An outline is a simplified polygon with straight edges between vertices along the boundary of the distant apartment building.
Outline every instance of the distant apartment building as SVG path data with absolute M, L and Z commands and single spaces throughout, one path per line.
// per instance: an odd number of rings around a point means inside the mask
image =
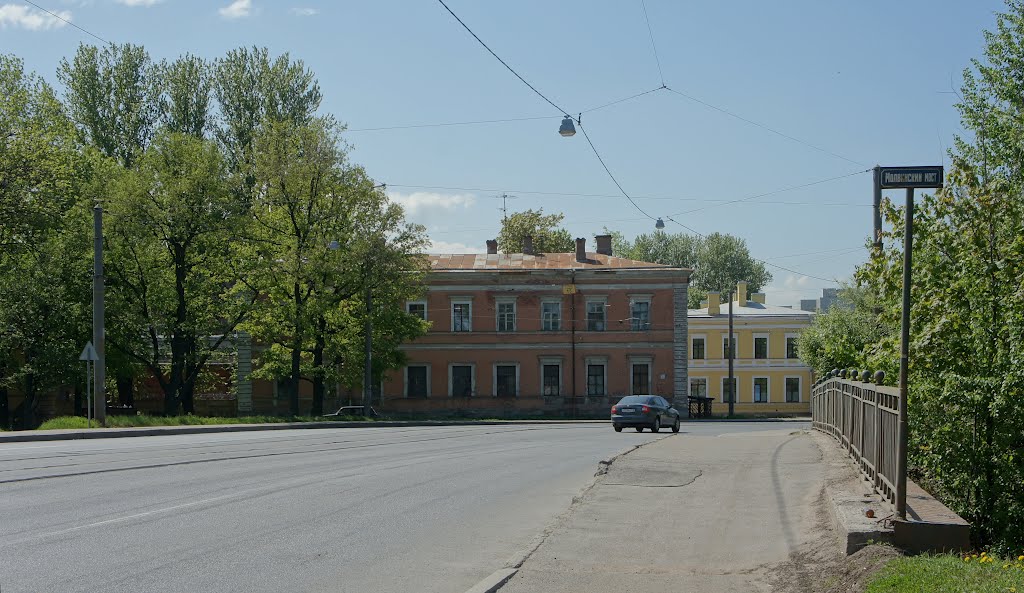
M 839 304 L 839 299 L 838 297 L 839 289 L 835 288 L 826 288 L 822 290 L 822 297 L 815 299 L 801 299 L 800 304 L 800 310 L 810 312 L 827 312 L 833 306 Z
M 813 370 L 798 359 L 796 345 L 799 334 L 810 324 L 814 313 L 766 304 L 764 293 L 747 294 L 747 283 L 739 282 L 733 306 L 734 381 L 731 389 L 736 395 L 734 406 L 736 414 L 809 414 L 809 398 Z M 727 412 L 729 397 L 728 364 L 729 304 L 720 302 L 720 294 L 712 291 L 704 308 L 689 311 L 689 391 L 691 395 L 714 398 L 713 412 L 717 415 Z
M 631 394 L 656 394 L 685 403 L 687 392 L 687 289 L 691 270 L 615 257 L 612 253 L 611 236 L 598 236 L 596 252 L 587 251 L 585 239 L 577 239 L 575 253 L 534 253 L 528 240 L 521 253 L 498 254 L 495 241 L 488 241 L 488 254 L 431 255 L 424 300 L 406 303 L 408 312 L 432 323 L 428 334 L 402 346 L 409 364 L 388 374 L 381 387 L 381 406 L 388 414 L 457 413 L 480 416 L 546 415 L 567 417 L 604 415 L 620 397 Z

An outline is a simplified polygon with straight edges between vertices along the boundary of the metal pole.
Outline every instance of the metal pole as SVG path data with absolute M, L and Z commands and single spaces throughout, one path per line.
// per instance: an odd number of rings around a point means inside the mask
M 899 391 L 900 395 L 898 423 L 898 437 L 896 496 L 896 514 L 900 520 L 906 520 L 906 491 L 907 469 L 908 427 L 908 371 L 910 328 L 912 246 L 913 219 L 914 205 L 913 199 L 914 189 L 909 187 L 906 192 L 903 282 L 901 332 L 901 347 L 899 377 Z
M 86 361 L 87 381 L 86 380 L 87 392 L 87 427 L 91 429 L 92 409 L 92 397 L 91 382 L 92 378 L 91 367 L 92 362 Z
M 364 416 L 369 416 L 372 399 L 372 322 L 371 318 L 372 310 L 372 294 L 370 286 L 366 286 L 366 314 L 364 332 L 365 332 L 364 353 L 365 364 L 364 369 L 364 379 L 363 412 Z
M 875 248 L 880 251 L 882 248 L 882 222 L 880 208 L 882 194 L 880 173 L 881 167 L 877 165 L 873 168 L 873 229 L 874 233 L 873 242 Z
M 575 286 L 575 271 L 571 272 L 572 277 L 573 291 L 570 295 L 571 331 L 571 358 L 570 371 L 572 375 L 571 384 L 571 411 L 572 419 L 576 420 L 576 399 L 577 395 L 576 388 L 576 358 L 575 325 L 576 321 L 575 310 L 575 299 L 576 295 Z
M 105 376 L 104 277 L 103 261 L 102 206 L 96 205 L 94 209 L 94 266 L 93 289 L 93 345 L 97 354 L 93 375 L 94 415 L 99 425 L 105 425 Z
M 729 302 L 729 327 L 727 343 L 728 345 L 728 373 L 729 395 L 729 416 L 734 416 L 734 404 L 736 397 L 735 388 L 734 365 L 735 347 L 733 333 L 733 307 L 732 300 L 733 292 L 731 288 L 728 294 Z

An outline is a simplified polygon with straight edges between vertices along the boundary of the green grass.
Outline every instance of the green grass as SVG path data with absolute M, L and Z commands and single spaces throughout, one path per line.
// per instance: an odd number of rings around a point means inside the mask
M 891 561 L 877 574 L 867 586 L 866 593 L 1024 593 L 1024 558 L 1002 559 L 979 554 L 965 556 L 943 555 L 927 555 L 899 558 Z
M 208 417 L 188 415 L 167 417 L 143 415 L 132 416 L 107 416 L 107 428 L 171 426 L 200 425 L 274 423 L 297 422 L 352 421 L 373 421 L 358 417 L 325 418 L 315 417 L 286 417 L 264 416 L 226 417 Z M 79 416 L 65 416 L 52 419 L 43 423 L 39 428 L 40 430 L 55 429 L 87 429 L 87 419 Z M 97 423 L 93 421 L 92 428 L 98 428 Z

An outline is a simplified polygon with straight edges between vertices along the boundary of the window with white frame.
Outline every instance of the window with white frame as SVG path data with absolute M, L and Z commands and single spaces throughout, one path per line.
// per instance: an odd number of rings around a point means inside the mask
M 770 401 L 769 392 L 769 379 L 766 377 L 755 377 L 753 380 L 753 402 L 758 403 L 766 403 Z
M 704 360 L 706 355 L 705 348 L 705 336 L 693 336 L 691 344 L 691 358 L 695 360 Z
M 496 302 L 496 315 L 497 313 L 496 327 L 498 332 L 512 332 L 516 330 L 516 303 L 514 299 L 503 299 Z
M 651 380 L 652 362 L 650 358 L 631 358 L 630 362 L 631 390 L 631 395 L 647 395 L 651 394 Z
M 409 398 L 424 398 L 429 397 L 429 366 L 425 364 L 418 364 L 416 365 L 408 365 L 406 368 L 405 396 Z
M 739 401 L 739 395 L 737 389 L 737 378 L 733 377 L 731 384 L 728 377 L 723 377 L 722 382 L 722 402 L 727 403 L 733 401 L 734 403 Z
M 518 395 L 519 373 L 519 368 L 518 364 L 494 364 L 494 390 L 493 392 L 496 397 L 515 397 Z
M 469 300 L 452 300 L 451 304 L 452 318 L 452 332 L 467 332 L 471 331 L 472 319 L 472 302 Z
M 799 403 L 801 396 L 801 381 L 799 377 L 785 377 L 785 401 L 788 403 Z
M 605 331 L 606 327 L 606 313 L 607 305 L 605 299 L 589 299 L 586 301 L 587 331 Z
M 607 360 L 603 358 L 586 358 L 587 378 L 587 396 L 598 396 L 607 395 L 606 382 L 606 378 Z
M 630 313 L 631 327 L 632 331 L 641 331 L 650 329 L 651 300 L 648 296 L 647 298 L 633 298 L 630 303 Z
M 449 395 L 452 397 L 473 397 L 475 390 L 474 366 L 471 364 L 463 364 L 453 363 L 449 365 Z
M 427 305 L 426 301 L 409 301 L 407 304 L 407 313 L 422 320 L 427 320 Z
M 768 334 L 754 334 L 754 359 L 767 359 L 769 356 L 769 339 Z
M 786 335 L 786 359 L 798 359 L 798 336 Z
M 692 397 L 708 397 L 707 392 L 707 379 L 698 377 L 690 377 L 689 395 Z
M 561 359 L 555 358 L 541 358 L 541 385 L 542 395 L 547 396 L 557 396 L 561 395 L 561 382 L 562 378 Z
M 542 330 L 547 331 L 557 331 L 560 329 L 561 315 L 561 300 L 548 300 L 541 303 L 542 321 Z

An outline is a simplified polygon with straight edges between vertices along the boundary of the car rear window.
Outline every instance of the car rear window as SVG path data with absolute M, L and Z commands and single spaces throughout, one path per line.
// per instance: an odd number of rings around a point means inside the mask
M 622 404 L 643 404 L 650 403 L 650 398 L 642 396 L 625 396 L 617 403 Z

